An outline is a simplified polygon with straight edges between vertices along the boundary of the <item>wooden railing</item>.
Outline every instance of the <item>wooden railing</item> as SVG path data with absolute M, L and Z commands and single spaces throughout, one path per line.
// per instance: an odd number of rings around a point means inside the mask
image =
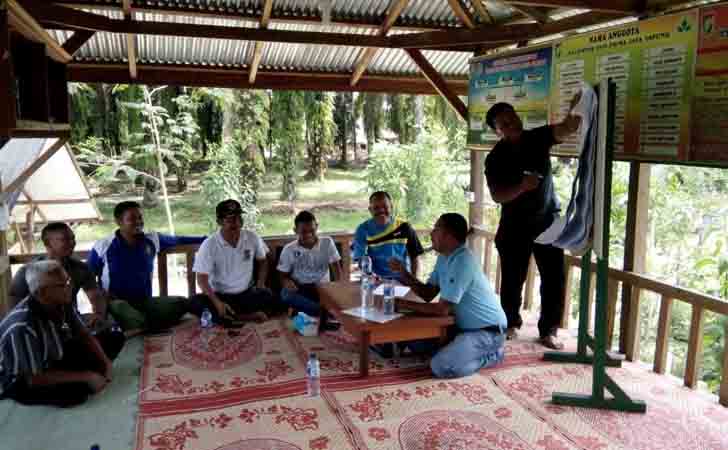
M 660 296 L 660 308 L 653 371 L 660 374 L 665 374 L 670 328 L 671 312 L 674 301 L 680 301 L 692 305 L 692 314 L 687 351 L 684 379 L 685 386 L 695 388 L 699 380 L 698 376 L 702 358 L 703 326 L 706 311 L 710 311 L 723 315 L 728 315 L 728 301 L 715 297 L 665 283 L 648 276 L 631 272 L 610 268 L 608 287 L 608 339 L 607 348 L 611 348 L 620 283 L 630 285 L 632 289 L 626 335 L 626 358 L 631 361 L 639 359 L 640 333 L 639 311 L 643 292 L 651 292 Z M 491 279 L 495 278 L 495 288 L 500 293 L 500 265 L 498 260 L 494 277 L 491 276 L 494 242 L 495 234 L 482 228 L 476 228 L 474 238 L 483 240 L 484 251 L 483 270 Z M 570 314 L 571 289 L 574 269 L 580 269 L 581 257 L 566 255 L 566 297 L 562 327 L 567 327 Z M 723 355 L 722 367 L 723 367 L 719 396 L 720 403 L 728 407 L 728 350 Z M 532 306 L 535 275 L 535 266 L 532 259 L 529 269 L 524 294 L 524 308 L 528 309 Z M 590 315 L 595 297 L 595 283 L 591 282 L 590 303 Z M 591 277 L 595 276 L 596 265 L 592 264 Z M 590 329 L 594 320 L 589 317 Z M 728 328 L 725 335 L 728 340 Z

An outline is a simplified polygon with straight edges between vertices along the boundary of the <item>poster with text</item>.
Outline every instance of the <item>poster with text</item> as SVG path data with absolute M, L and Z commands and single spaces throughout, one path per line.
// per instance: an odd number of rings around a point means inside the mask
M 548 119 L 549 91 L 551 85 L 552 47 L 547 47 L 523 53 L 504 56 L 480 58 L 471 61 L 470 68 L 469 96 L 468 105 L 469 122 L 468 145 L 477 148 L 489 149 L 499 140 L 485 121 L 488 109 L 494 104 L 500 102 L 510 103 L 520 115 L 525 128 L 533 128 L 547 124 Z
M 693 95 L 691 151 L 691 160 L 709 162 L 728 161 L 728 5 L 712 6 L 700 10 L 699 36 L 695 75 L 695 87 Z
M 593 85 L 606 78 L 612 79 L 616 85 L 615 138 L 615 152 L 630 157 L 657 160 L 687 159 L 690 136 L 690 103 L 697 36 L 697 10 L 631 23 L 576 36 L 554 45 L 554 70 L 551 105 L 551 124 L 562 120 L 568 109 L 569 102 L 582 81 Z M 574 140 L 561 144 L 560 153 L 578 153 Z

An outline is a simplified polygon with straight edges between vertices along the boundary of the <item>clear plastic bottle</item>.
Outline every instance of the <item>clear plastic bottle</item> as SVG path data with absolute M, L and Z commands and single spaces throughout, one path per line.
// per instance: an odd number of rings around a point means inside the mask
M 382 310 L 383 314 L 388 315 L 393 315 L 395 311 L 395 286 L 391 280 L 386 280 L 383 285 L 383 299 Z
M 213 323 L 211 311 L 207 308 L 205 308 L 202 313 L 200 317 L 200 337 L 203 350 L 208 350 L 209 343 L 211 338 L 210 334 L 213 326 Z
M 372 274 L 372 260 L 370 256 L 369 255 L 365 255 L 360 258 L 360 267 L 362 275 L 362 278 L 364 275 L 368 276 Z
M 307 390 L 308 396 L 313 397 L 318 397 L 320 394 L 320 364 L 316 354 L 311 352 L 306 366 L 307 386 Z

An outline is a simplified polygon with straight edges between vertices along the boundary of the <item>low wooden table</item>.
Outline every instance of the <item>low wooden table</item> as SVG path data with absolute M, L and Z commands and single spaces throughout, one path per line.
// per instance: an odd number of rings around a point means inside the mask
M 431 338 L 440 338 L 441 342 L 445 342 L 447 338 L 447 328 L 455 323 L 453 316 L 438 317 L 418 315 L 412 313 L 408 313 L 401 317 L 386 323 L 378 323 L 343 313 L 344 310 L 360 306 L 360 287 L 358 283 L 347 281 L 343 281 L 318 285 L 318 291 L 322 308 L 322 315 L 325 310 L 339 320 L 346 331 L 358 338 L 360 349 L 360 374 L 363 378 L 368 376 L 369 366 L 369 346 L 373 344 L 390 343 Z M 404 297 L 411 300 L 420 299 L 411 291 Z

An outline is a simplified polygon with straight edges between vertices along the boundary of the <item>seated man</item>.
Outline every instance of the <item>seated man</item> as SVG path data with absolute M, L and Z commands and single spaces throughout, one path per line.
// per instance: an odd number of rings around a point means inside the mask
M 219 231 L 208 237 L 201 245 L 196 255 L 193 269 L 202 294 L 192 297 L 190 304 L 190 311 L 199 317 L 206 308 L 211 311 L 213 322 L 229 326 L 239 326 L 238 321 L 265 321 L 276 308 L 273 297 L 265 285 L 268 271 L 267 258 L 268 248 L 260 237 L 254 232 L 242 229 L 242 209 L 240 203 L 232 198 L 219 203 L 216 208 L 217 223 L 220 227 Z M 255 270 L 256 287 L 251 287 Z
M 0 323 L 0 398 L 11 398 L 28 405 L 43 404 L 67 407 L 82 403 L 92 394 L 100 392 L 112 380 L 112 363 L 96 339 L 91 336 L 72 306 L 71 279 L 58 261 L 50 260 L 36 262 L 26 266 L 26 277 L 30 295 L 14 307 Z
M 431 232 L 433 247 L 439 254 L 435 267 L 427 283 L 423 284 L 409 273 L 400 261 L 392 261 L 391 269 L 400 273 L 402 282 L 428 303 L 421 303 L 397 298 L 397 307 L 432 315 L 454 315 L 458 333 L 450 343 L 435 354 L 430 363 L 434 376 L 440 378 L 451 378 L 467 376 L 482 368 L 492 366 L 501 362 L 504 355 L 505 332 L 507 325 L 506 316 L 497 297 L 475 258 L 465 244 L 468 233 L 467 221 L 458 213 L 442 214 Z M 429 303 L 439 294 L 440 298 L 438 303 Z
M 359 225 L 356 230 L 353 245 L 353 259 L 358 260 L 363 256 L 367 254 L 372 258 L 372 273 L 385 278 L 396 278 L 400 275 L 391 271 L 388 264 L 391 259 L 399 260 L 416 278 L 419 270 L 418 257 L 424 253 L 422 246 L 413 227 L 407 222 L 391 216 L 392 202 L 390 195 L 382 190 L 372 193 L 369 199 L 369 211 L 373 218 Z
M 152 297 L 152 277 L 154 269 L 154 260 L 159 252 L 177 245 L 201 243 L 205 237 L 178 237 L 154 232 L 144 233 L 144 220 L 140 205 L 132 201 L 125 201 L 116 205 L 114 212 L 115 220 L 119 228 L 114 234 L 95 243 L 88 260 L 89 267 L 100 278 L 102 286 L 111 300 L 109 306 L 110 313 L 121 326 L 129 337 L 148 330 L 155 331 L 171 327 L 187 312 L 188 306 L 187 298 L 179 297 Z
M 282 288 L 281 295 L 283 302 L 293 308 L 314 317 L 319 317 L 320 313 L 319 301 L 316 284 L 329 282 L 333 273 L 334 281 L 341 280 L 340 256 L 332 238 L 326 237 L 318 238 L 317 233 L 318 224 L 314 215 L 308 211 L 302 211 L 294 219 L 294 230 L 298 239 L 286 245 L 282 250 L 277 268 L 280 274 Z
M 59 262 L 71 279 L 71 292 L 72 308 L 78 313 L 77 295 L 82 287 L 93 308 L 93 312 L 81 316 L 84 323 L 101 343 L 102 347 L 108 351 L 107 357 L 113 360 L 123 348 L 125 337 L 122 332 L 112 329 L 113 322 L 107 319 L 107 300 L 103 292 L 99 289 L 95 277 L 86 264 L 73 256 L 73 252 L 76 244 L 74 233 L 66 223 L 54 222 L 45 226 L 41 232 L 41 238 L 46 250 L 47 255 L 40 257 L 36 260 L 54 260 Z M 26 278 L 27 266 L 23 266 L 16 273 L 12 280 L 9 295 L 9 303 L 11 308 L 31 294 Z

